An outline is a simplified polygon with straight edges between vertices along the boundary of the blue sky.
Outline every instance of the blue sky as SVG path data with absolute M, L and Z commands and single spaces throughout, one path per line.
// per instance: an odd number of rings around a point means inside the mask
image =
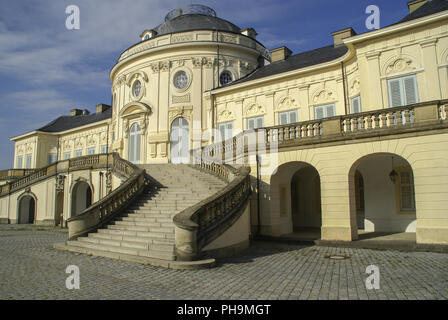
M 93 110 L 98 103 L 111 103 L 109 72 L 119 56 L 125 49 L 139 41 L 139 34 L 145 29 L 152 28 L 163 22 L 166 13 L 174 8 L 190 4 L 192 1 L 168 0 L 21 0 L 16 1 L 0 0 L 0 151 L 0 169 L 12 168 L 13 164 L 13 144 L 8 138 L 39 128 L 59 116 L 69 114 L 69 109 L 80 108 Z M 377 5 L 381 11 L 381 27 L 397 22 L 408 13 L 407 0 L 315 0 L 311 1 L 233 0 L 204 0 L 192 2 L 203 4 L 214 8 L 218 16 L 232 22 L 242 28 L 252 27 L 259 33 L 258 38 L 269 50 L 286 44 L 294 54 L 332 44 L 331 32 L 352 26 L 358 34 L 366 32 L 365 21 L 367 17 L 365 10 L 368 5 Z M 64 9 L 72 3 L 80 8 L 81 30 L 68 31 L 65 27 L 66 14 Z

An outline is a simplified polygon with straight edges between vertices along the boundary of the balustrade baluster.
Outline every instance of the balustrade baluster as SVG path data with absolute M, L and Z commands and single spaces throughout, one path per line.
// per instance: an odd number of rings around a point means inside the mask
M 372 128 L 373 119 L 372 121 L 372 115 L 368 115 L 367 118 L 367 128 L 365 129 L 369 130 L 373 129 Z
M 410 125 L 410 110 L 406 109 L 405 111 L 404 109 L 404 124 L 406 125 Z
M 358 126 L 357 122 L 358 122 L 357 118 L 353 118 L 351 119 L 350 120 L 351 132 L 355 132 L 358 131 Z

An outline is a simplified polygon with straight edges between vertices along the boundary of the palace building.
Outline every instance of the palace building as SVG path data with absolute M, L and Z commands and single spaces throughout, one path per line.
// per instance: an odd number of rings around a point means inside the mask
M 257 234 L 278 237 L 294 234 L 310 239 L 337 241 L 355 241 L 361 233 L 406 233 L 419 245 L 448 244 L 448 2 L 444 0 L 416 0 L 408 3 L 409 15 L 389 26 L 358 35 L 351 27 L 331 33 L 335 41 L 327 46 L 295 55 L 287 47 L 267 48 L 257 39 L 257 32 L 251 28 L 242 28 L 218 17 L 213 9 L 197 4 L 169 11 L 163 23 L 140 34 L 141 41 L 124 51 L 110 71 L 112 105 L 98 104 L 95 114 L 76 109 L 41 128 L 10 139 L 15 143 L 14 169 L 0 172 L 0 221 L 4 223 L 24 223 L 61 224 L 69 228 L 70 240 L 59 248 L 136 261 L 151 259 L 151 264 L 175 267 L 176 262 L 230 254 L 248 246 L 250 237 Z M 252 157 L 246 133 L 257 132 L 256 161 Z M 215 163 L 194 160 L 197 149 L 214 157 Z M 182 190 L 198 196 L 182 197 Z M 263 143 L 269 152 L 261 152 Z

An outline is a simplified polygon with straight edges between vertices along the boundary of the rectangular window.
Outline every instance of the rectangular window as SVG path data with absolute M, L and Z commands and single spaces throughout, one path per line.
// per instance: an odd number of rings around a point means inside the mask
M 261 117 L 256 117 L 247 119 L 247 129 L 249 130 L 261 128 L 264 126 L 264 118 L 263 116 Z
M 317 106 L 314 108 L 315 114 L 315 120 L 331 117 L 335 116 L 336 114 L 335 108 L 335 104 L 331 104 L 327 105 Z
M 32 164 L 31 165 L 32 158 L 32 154 L 27 154 L 26 157 L 26 167 L 27 169 L 31 168 Z
M 57 162 L 57 154 L 55 153 L 51 153 L 47 154 L 47 165 L 49 165 L 53 163 Z
M 18 169 L 22 169 L 23 163 L 23 156 L 18 156 L 17 159 L 16 168 Z
M 415 211 L 415 200 L 414 189 L 413 176 L 411 171 L 402 171 L 399 173 L 400 181 L 400 209 L 404 211 Z
M 71 152 L 65 152 L 64 155 L 64 160 L 67 160 L 71 158 Z
M 298 122 L 298 111 L 296 110 L 291 111 L 283 112 L 279 113 L 279 125 L 285 125 Z
M 224 141 L 229 139 L 233 137 L 233 122 L 228 122 L 224 123 L 220 123 L 218 126 L 219 130 L 219 137 L 218 141 Z
M 81 157 L 82 155 L 82 150 L 75 150 L 75 157 Z
M 95 147 L 91 147 L 87 149 L 87 155 L 94 155 L 95 153 Z
M 356 113 L 360 113 L 362 112 L 361 103 L 361 98 L 362 97 L 358 96 L 351 99 L 351 112 L 352 114 Z
M 106 154 L 108 152 L 108 148 L 107 145 L 102 145 L 101 148 L 101 152 L 102 154 Z
M 389 99 L 390 107 L 395 107 L 407 105 L 411 105 L 419 102 L 419 97 L 418 93 L 417 80 L 415 75 L 400 78 L 388 80 Z

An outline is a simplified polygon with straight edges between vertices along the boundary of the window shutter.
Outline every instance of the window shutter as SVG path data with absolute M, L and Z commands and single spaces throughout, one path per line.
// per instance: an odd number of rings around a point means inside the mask
M 288 123 L 294 123 L 298 122 L 298 118 L 297 111 L 294 111 L 290 112 L 290 122 Z
M 287 113 L 280 113 L 279 118 L 279 125 L 284 125 L 288 123 L 288 118 Z
M 264 120 L 263 122 L 264 118 L 262 117 L 261 117 L 257 119 L 257 128 L 261 128 L 265 125 L 263 124 Z
M 335 106 L 334 104 L 332 105 L 328 105 L 326 108 L 326 117 L 332 117 L 336 115 L 335 112 Z
M 406 101 L 406 105 L 408 105 L 418 103 L 418 97 L 416 85 L 416 80 L 415 76 L 411 76 L 413 77 L 407 77 L 403 79 L 404 83 Z
M 400 191 L 401 209 L 406 210 L 414 210 L 415 208 L 414 194 L 413 185 L 413 178 L 411 172 L 401 172 L 400 175 Z
M 247 127 L 249 130 L 254 129 L 254 119 L 248 119 L 247 122 L 247 124 L 248 122 Z
M 394 80 L 390 80 L 389 83 L 389 87 L 390 103 L 391 103 L 390 107 L 395 107 L 404 105 L 403 104 L 401 90 L 401 84 L 400 79 L 396 79 Z
M 232 138 L 233 136 L 233 123 L 231 122 L 227 124 L 226 133 L 226 140 Z
M 323 107 L 315 107 L 315 120 L 324 118 L 324 111 Z
M 226 132 L 226 126 L 224 124 L 220 124 L 219 127 L 220 134 L 219 141 L 222 141 L 226 139 L 225 130 Z
M 359 96 L 352 99 L 352 113 L 360 113 L 361 111 L 360 97 Z

